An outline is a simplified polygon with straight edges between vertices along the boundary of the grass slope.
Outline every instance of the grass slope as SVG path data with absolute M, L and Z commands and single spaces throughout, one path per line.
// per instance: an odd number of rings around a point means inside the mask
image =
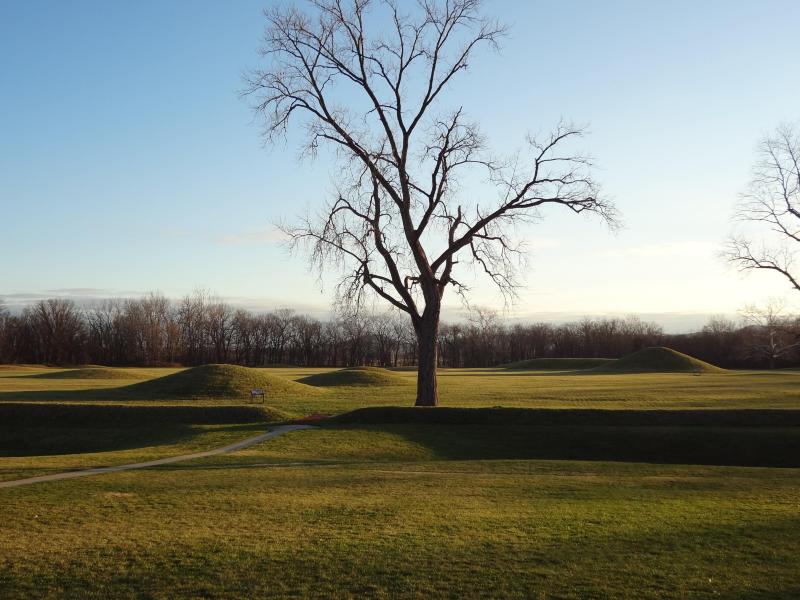
M 258 388 L 264 390 L 267 402 L 274 399 L 301 398 L 320 393 L 315 388 L 255 369 L 235 365 L 211 364 L 191 368 L 170 375 L 121 388 L 119 392 L 131 398 L 154 399 L 203 399 L 210 398 L 233 399 L 249 399 L 251 390 Z
M 385 369 L 374 367 L 353 367 L 331 372 L 316 374 L 297 380 L 307 385 L 324 387 L 347 386 L 392 386 L 406 383 L 407 379 L 397 374 Z
M 646 427 L 650 426 L 687 427 L 793 427 L 800 428 L 800 409 L 642 410 L 610 409 L 545 409 L 492 407 L 494 408 L 420 407 L 365 407 L 329 418 L 325 423 L 378 425 L 391 424 L 512 426 L 518 425 L 547 426 L 627 426 Z
M 152 402 L 141 404 L 116 402 L 110 403 L 0 402 L 0 432 L 6 427 L 33 426 L 79 427 L 112 425 L 117 426 L 171 423 L 186 423 L 205 424 L 271 422 L 287 420 L 289 416 L 283 412 L 265 404 L 233 405 L 219 405 L 195 404 L 169 405 Z
M 566 426 L 517 424 L 500 426 L 494 425 L 402 423 L 367 425 L 361 424 L 329 423 L 319 428 L 290 438 L 300 445 L 292 446 L 291 458 L 300 461 L 348 461 L 353 459 L 375 461 L 419 459 L 440 460 L 568 460 L 643 463 L 713 465 L 800 468 L 800 427 L 782 426 L 759 427 L 737 426 L 615 426 L 573 425 Z M 262 451 L 239 455 L 242 460 L 287 460 L 285 441 L 264 446 Z M 364 445 L 353 448 L 354 440 L 362 440 Z M 391 448 L 380 440 L 392 440 Z
M 764 408 L 789 409 L 800 408 L 800 372 L 787 370 L 765 371 L 728 371 L 718 375 L 696 377 L 686 373 L 608 373 L 596 370 L 558 372 L 494 369 L 441 369 L 439 375 L 439 388 L 442 407 L 494 407 L 589 409 L 748 409 Z M 0 402 L 117 403 L 128 401 L 169 404 L 186 402 L 186 398 L 148 394 L 140 388 L 134 388 L 135 394 L 125 391 L 129 384 L 143 384 L 138 380 L 100 379 L 52 379 L 27 377 L 32 371 L 9 370 L 0 375 Z M 405 384 L 378 387 L 367 385 L 321 387 L 299 386 L 303 393 L 283 396 L 268 395 L 264 404 L 274 406 L 296 418 L 314 413 L 336 414 L 367 406 L 413 406 L 417 373 L 389 371 Z M 278 377 L 285 383 L 332 371 L 328 369 L 293 368 L 289 369 L 253 369 L 254 372 Z M 191 398 L 192 404 L 241 404 L 246 401 L 246 395 L 231 398 L 219 397 Z M 152 380 L 182 371 L 168 368 L 136 369 Z M 37 372 L 54 372 L 52 368 L 39 367 Z M 160 384 L 150 390 L 162 391 Z
M 589 369 L 613 363 L 616 359 L 598 358 L 539 358 L 519 361 L 502 365 L 500 367 L 509 370 L 523 370 L 546 371 L 550 370 L 563 371 Z
M 8 426 L 0 421 L 0 482 L 71 470 L 134 463 L 214 449 L 263 433 L 267 428 L 264 423 L 244 423 L 194 424 L 165 422 L 141 424 L 115 424 L 56 426 Z M 4 589 L 0 572 L 0 590 Z M 1 591 L 0 597 L 6 598 Z
M 666 347 L 649 347 L 621 358 L 611 363 L 597 367 L 592 371 L 606 373 L 724 373 L 725 370 L 698 359 Z
M 96 379 L 100 380 L 117 379 L 146 379 L 147 375 L 136 369 L 126 369 L 107 367 L 94 366 L 51 372 L 33 374 L 27 376 L 32 378 L 49 379 Z

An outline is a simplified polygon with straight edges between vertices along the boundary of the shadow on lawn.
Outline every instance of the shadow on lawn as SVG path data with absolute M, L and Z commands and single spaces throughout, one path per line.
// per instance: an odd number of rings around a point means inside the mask
M 393 433 L 431 450 L 440 458 L 453 460 L 522 459 L 585 460 L 774 467 L 800 467 L 800 410 L 650 411 L 555 410 L 533 409 L 429 409 L 373 408 L 354 411 L 331 420 L 325 427 L 340 430 L 370 430 Z
M 32 426 L 16 426 L 0 428 L 0 457 L 18 457 L 120 451 L 150 446 L 172 444 L 189 441 L 203 432 L 187 424 L 173 423 L 171 424 L 106 427 L 90 426 L 78 427 Z
M 118 403 L 104 404 L 71 404 L 52 402 L 39 403 L 33 402 L 0 402 L 0 425 L 11 427 L 54 427 L 59 428 L 104 427 L 127 427 L 139 425 L 158 426 L 162 424 L 222 424 L 279 422 L 286 420 L 286 415 L 269 405 L 169 405 L 156 403 L 140 405 Z
M 800 467 L 800 429 L 795 428 L 625 427 L 592 426 L 582 427 L 491 426 L 482 428 L 471 426 L 406 426 L 371 427 L 396 433 L 412 442 L 429 448 L 443 459 L 457 460 L 536 459 L 641 462 L 653 463 L 777 467 Z

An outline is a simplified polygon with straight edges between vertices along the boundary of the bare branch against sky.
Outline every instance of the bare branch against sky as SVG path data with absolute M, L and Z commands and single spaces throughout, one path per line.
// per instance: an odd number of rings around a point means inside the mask
M 480 269 L 506 297 L 512 297 L 518 286 L 516 265 L 524 249 L 514 235 L 516 225 L 541 218 L 547 208 L 561 208 L 576 214 L 594 214 L 614 228 L 618 224 L 616 211 L 591 175 L 591 160 L 574 149 L 573 142 L 581 139 L 583 128 L 560 122 L 549 135 L 529 138 L 527 154 L 510 158 L 492 156 L 479 125 L 469 119 L 461 99 L 440 100 L 480 51 L 497 48 L 507 28 L 484 13 L 480 0 L 424 1 L 415 6 L 389 0 L 319 0 L 305 5 L 273 8 L 266 12 L 267 24 L 262 51 L 265 67 L 250 74 L 246 91 L 263 121 L 266 140 L 283 137 L 291 126 L 306 129 L 305 151 L 314 156 L 323 145 L 339 157 L 336 194 L 318 214 L 284 230 L 296 244 L 307 248 L 320 271 L 334 265 L 343 270 L 337 297 L 342 304 L 361 304 L 366 294 L 374 294 L 411 318 L 419 343 L 418 405 L 437 404 L 436 365 L 437 340 L 443 295 L 449 286 L 466 298 L 468 291 L 458 272 L 469 266 Z M 481 178 L 491 186 L 487 196 L 470 202 L 460 189 L 468 174 Z

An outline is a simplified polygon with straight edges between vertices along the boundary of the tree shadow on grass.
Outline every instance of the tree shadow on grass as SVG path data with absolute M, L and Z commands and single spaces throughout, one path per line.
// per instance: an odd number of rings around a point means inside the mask
M 344 432 L 355 430 L 391 433 L 430 450 L 439 458 L 449 460 L 543 459 L 554 460 L 611 461 L 682 464 L 775 467 L 800 467 L 800 427 L 694 427 L 632 426 L 576 426 L 497 425 L 373 424 L 369 425 L 336 425 L 331 428 Z
M 73 404 L 53 402 L 38 403 L 32 402 L 0 402 L 0 423 L 6 426 L 19 427 L 103 427 L 127 427 L 139 425 L 158 426 L 162 424 L 222 424 L 282 422 L 287 416 L 269 405 L 232 405 L 182 404 L 178 405 L 162 404 L 91 403 Z
M 90 426 L 77 427 L 73 426 L 0 426 L 0 457 L 25 457 L 122 451 L 148 447 L 174 445 L 188 442 L 203 434 L 204 430 L 187 423 L 150 424 Z M 220 433 L 241 430 L 242 425 L 215 426 L 214 431 Z M 242 438 L 249 434 L 242 431 Z M 188 448 L 187 452 L 195 451 Z
M 74 402 L 90 400 L 121 400 L 130 399 L 118 388 L 110 387 L 112 388 L 93 388 L 77 390 L 32 390 L 10 391 L 0 392 L 0 403 L 7 402 L 16 402 L 31 401 L 35 402 L 50 401 L 70 401 Z

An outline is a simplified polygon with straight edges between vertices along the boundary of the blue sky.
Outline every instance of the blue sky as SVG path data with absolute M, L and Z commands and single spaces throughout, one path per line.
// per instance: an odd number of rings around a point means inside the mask
M 18 2 L 0 3 L 0 276 L 0 295 L 12 304 L 44 294 L 83 297 L 137 294 L 157 289 L 174 298 L 202 286 L 247 307 L 291 306 L 320 313 L 327 309 L 331 291 L 305 270 L 304 256 L 290 257 L 276 240 L 270 224 L 320 205 L 331 185 L 329 161 L 298 161 L 294 136 L 285 147 L 264 148 L 247 104 L 237 97 L 243 71 L 258 65 L 257 49 L 263 25 L 264 1 Z M 526 232 L 532 252 L 524 290 L 508 315 L 517 318 L 563 318 L 583 314 L 645 314 L 677 329 L 692 327 L 708 314 L 736 312 L 744 304 L 775 296 L 792 297 L 781 280 L 760 274 L 742 278 L 716 258 L 737 196 L 746 184 L 758 138 L 783 121 L 800 119 L 800 78 L 798 74 L 800 1 L 658 1 L 487 2 L 485 9 L 513 26 L 500 54 L 481 54 L 451 93 L 482 126 L 497 152 L 521 149 L 526 131 L 546 130 L 562 117 L 591 124 L 587 148 L 599 161 L 598 176 L 623 213 L 627 228 L 613 236 L 597 223 L 557 213 Z M 475 304 L 502 306 L 489 286 L 476 286 Z

